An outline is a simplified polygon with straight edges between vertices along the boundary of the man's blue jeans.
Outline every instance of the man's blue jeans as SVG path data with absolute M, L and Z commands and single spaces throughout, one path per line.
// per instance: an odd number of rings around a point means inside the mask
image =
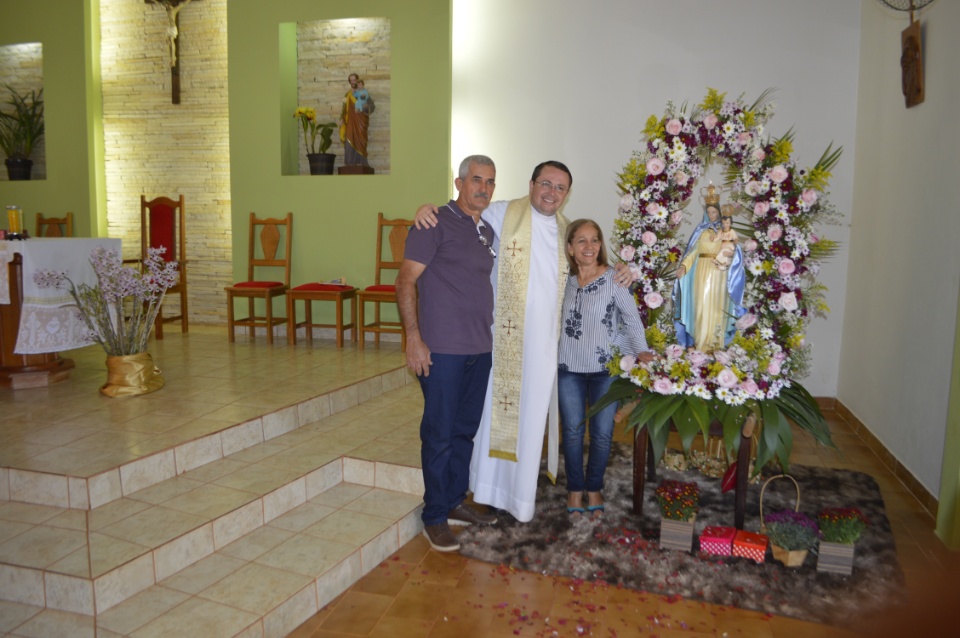
M 475 437 L 480 423 L 492 360 L 492 353 L 472 355 L 451 355 L 432 353 L 429 377 L 418 377 L 424 397 L 424 410 L 420 428 L 422 466 L 425 488 L 422 521 L 426 526 L 447 522 L 447 513 L 465 500 L 469 482 L 469 469 Z
M 605 371 L 594 373 L 576 373 L 559 370 L 558 377 L 559 411 L 563 430 L 563 449 L 565 461 L 567 492 L 599 492 L 603 489 L 604 476 L 611 448 L 613 427 L 617 404 L 613 403 L 589 420 L 590 437 L 589 455 L 585 478 L 583 465 L 586 404 L 594 405 L 607 391 L 615 378 Z

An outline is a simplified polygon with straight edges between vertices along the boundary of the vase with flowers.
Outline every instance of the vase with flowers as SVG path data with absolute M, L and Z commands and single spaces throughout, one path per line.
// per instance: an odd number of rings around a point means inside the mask
M 675 549 L 689 552 L 692 548 L 693 534 L 696 515 L 699 509 L 700 492 L 696 483 L 673 480 L 664 480 L 658 486 L 655 491 L 661 515 L 661 530 L 660 547 L 666 549 Z
M 293 116 L 299 120 L 304 134 L 304 140 L 311 173 L 313 175 L 333 175 L 335 155 L 327 152 L 332 143 L 332 133 L 337 126 L 335 122 L 318 123 L 315 110 L 310 107 L 298 107 Z M 320 139 L 318 147 L 317 140 L 318 135 Z
M 848 575 L 852 573 L 855 544 L 869 523 L 867 519 L 858 508 L 824 508 L 818 515 L 818 522 L 820 533 L 820 541 L 818 549 L 817 571 L 836 573 Z
M 178 282 L 177 263 L 163 260 L 164 248 L 150 248 L 141 268 L 125 267 L 117 252 L 100 247 L 92 251 L 90 261 L 97 278 L 97 285 L 92 287 L 85 284 L 75 285 L 64 271 L 39 271 L 33 277 L 38 286 L 65 289 L 73 300 L 79 315 L 90 334 L 91 340 L 100 345 L 107 354 L 108 380 L 100 389 L 101 394 L 112 397 L 129 396 L 150 393 L 163 387 L 164 380 L 147 350 L 147 341 L 167 289 Z
M 5 162 L 9 180 L 30 180 L 33 162 L 30 158 L 34 148 L 43 136 L 45 131 L 44 120 L 43 89 L 31 91 L 23 96 L 10 86 L 6 86 L 11 98 L 5 103 L 12 109 L 8 110 L 0 109 L 0 148 L 6 156 Z

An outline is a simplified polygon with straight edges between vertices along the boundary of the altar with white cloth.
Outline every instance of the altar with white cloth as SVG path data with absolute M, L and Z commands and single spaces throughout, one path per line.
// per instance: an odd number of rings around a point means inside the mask
M 20 241 L 0 241 L 0 266 L 5 272 L 0 277 L 0 385 L 14 388 L 44 385 L 66 378 L 72 365 L 70 360 L 59 357 L 58 352 L 83 347 L 92 343 L 84 323 L 76 314 L 72 298 L 67 291 L 53 288 L 41 288 L 34 282 L 34 274 L 40 271 L 63 271 L 76 284 L 97 285 L 96 276 L 89 261 L 92 251 L 99 247 L 121 253 L 121 240 L 108 238 L 33 238 Z

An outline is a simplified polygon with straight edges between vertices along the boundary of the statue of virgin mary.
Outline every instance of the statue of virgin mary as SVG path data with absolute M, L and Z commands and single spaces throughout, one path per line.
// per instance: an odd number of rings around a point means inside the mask
M 683 347 L 693 347 L 707 353 L 729 346 L 735 333 L 735 320 L 745 313 L 742 303 L 745 281 L 745 272 L 742 250 L 736 243 L 734 253 L 728 267 L 718 266 L 717 256 L 722 246 L 720 227 L 720 192 L 711 182 L 704 196 L 704 218 L 692 233 L 677 270 L 677 278 L 673 287 L 674 319 L 677 341 Z

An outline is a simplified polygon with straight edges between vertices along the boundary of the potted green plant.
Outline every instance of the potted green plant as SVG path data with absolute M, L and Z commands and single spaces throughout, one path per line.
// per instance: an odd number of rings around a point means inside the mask
M 335 155 L 327 152 L 332 143 L 332 134 L 337 122 L 317 123 L 315 109 L 308 107 L 300 107 L 294 112 L 294 117 L 299 119 L 303 129 L 307 156 L 310 166 L 311 174 L 333 175 Z M 318 148 L 317 144 L 317 136 L 321 137 Z
M 664 480 L 658 486 L 655 491 L 662 519 L 661 527 L 660 548 L 677 549 L 684 551 L 691 551 L 695 518 L 699 508 L 700 489 L 696 483 L 673 480 Z
M 32 90 L 26 95 L 21 95 L 13 87 L 6 85 L 11 97 L 4 105 L 12 106 L 12 110 L 0 110 L 0 147 L 6 156 L 5 162 L 10 180 L 29 180 L 33 162 L 30 157 L 35 146 L 44 135 L 44 109 L 42 96 L 43 90 Z
M 809 551 L 815 548 L 819 537 L 817 524 L 811 517 L 801 512 L 790 510 L 786 510 L 773 513 L 766 517 L 762 531 L 769 539 L 774 558 L 789 567 L 796 567 L 802 565 Z
M 818 515 L 818 522 L 820 533 L 820 541 L 818 549 L 818 571 L 830 572 L 849 575 L 852 571 L 854 555 L 854 544 L 860 537 L 869 522 L 859 509 L 855 508 L 825 508 Z

